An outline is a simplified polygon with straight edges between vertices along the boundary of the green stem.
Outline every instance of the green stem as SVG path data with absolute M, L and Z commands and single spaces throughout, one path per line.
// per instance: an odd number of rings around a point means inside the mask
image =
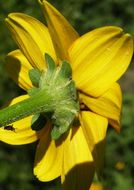
M 40 91 L 35 95 L 29 98 L 15 104 L 5 108 L 1 110 L 0 111 L 0 126 L 4 126 L 14 122 L 18 120 L 22 119 L 33 114 L 35 114 L 43 112 L 49 112 L 53 110 L 54 106 L 53 101 L 53 99 L 50 92 L 45 89 Z
M 41 72 L 41 73 L 35 70 L 30 70 L 29 76 L 32 82 L 36 86 L 29 90 L 30 98 L 24 100 L 8 107 L 0 110 L 0 127 L 8 125 L 14 122 L 29 116 L 44 113 L 51 113 L 46 115 L 50 118 L 47 119 L 52 121 L 53 128 L 51 132 L 52 139 L 57 139 L 70 128 L 73 122 L 79 111 L 79 104 L 77 98 L 77 93 L 76 88 L 74 82 L 71 78 L 72 72 L 69 62 L 63 61 L 57 68 L 55 63 L 50 56 L 46 54 L 45 57 L 48 67 L 47 71 L 45 70 Z

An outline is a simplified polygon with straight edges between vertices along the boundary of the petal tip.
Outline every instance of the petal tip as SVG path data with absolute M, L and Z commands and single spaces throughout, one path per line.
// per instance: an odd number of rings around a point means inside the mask
M 130 40 L 132 43 L 133 46 L 133 38 L 131 34 L 127 33 L 124 34 L 124 35 L 126 39 Z
M 42 5 L 50 5 L 50 3 L 48 1 L 44 0 L 38 0 L 39 4 Z
M 15 21 L 15 16 L 18 14 L 22 14 L 20 13 L 12 13 L 8 14 L 7 18 L 5 18 L 5 22 L 8 24 L 14 21 Z
M 13 18 L 16 13 L 9 13 L 6 19 L 4 20 L 9 20 Z

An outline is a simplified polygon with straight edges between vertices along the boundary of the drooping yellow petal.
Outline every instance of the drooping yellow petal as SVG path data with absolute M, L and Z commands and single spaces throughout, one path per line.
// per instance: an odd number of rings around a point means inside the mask
M 63 169 L 62 174 L 62 178 L 63 190 L 70 190 L 68 189 L 75 190 L 89 190 L 93 177 L 94 173 L 94 165 L 93 158 L 92 156 L 86 140 L 85 138 L 81 127 L 73 127 L 70 131 L 70 132 L 64 143 Z
M 14 130 L 7 130 L 2 127 L 0 129 L 0 141 L 2 141 L 9 144 L 15 145 L 19 145 L 31 143 L 37 141 L 41 134 L 41 131 L 37 133 L 30 128 L 31 124 L 31 122 L 32 116 L 25 118 L 13 123 L 12 126 Z M 12 100 L 11 104 L 10 105 L 14 104 L 27 98 L 28 98 L 28 95 L 24 95 L 19 97 L 18 97 Z
M 34 173 L 39 180 L 42 181 L 49 181 L 54 179 L 61 175 L 61 171 L 63 155 L 63 148 L 61 143 L 59 139 L 58 141 L 51 140 L 50 131 L 50 126 L 46 126 L 48 127 L 44 128 L 43 136 L 41 138 L 39 143 L 37 147 L 35 160 Z
M 34 18 L 25 14 L 19 13 L 11 13 L 6 20 L 6 22 L 11 32 L 14 39 L 18 45 L 20 49 L 26 57 L 33 67 L 36 67 L 41 70 L 45 68 L 45 65 L 44 54 L 47 53 L 55 60 L 56 60 L 56 57 L 52 42 L 47 27 L 40 22 Z
M 105 117 L 109 119 L 111 125 L 112 124 L 119 133 L 120 129 L 120 121 L 121 111 L 122 99 L 122 95 L 120 87 L 118 83 L 114 83 L 108 91 L 101 96 L 97 98 L 94 98 L 81 93 L 80 98 L 83 103 L 87 106 L 94 112 Z
M 32 84 L 30 79 L 29 78 L 29 70 L 31 70 L 33 68 L 26 58 L 22 53 L 20 50 L 16 50 L 11 52 L 7 55 L 6 60 L 7 64 L 6 65 L 7 70 L 10 76 L 19 86 L 25 90 L 27 90 L 32 87 Z
M 73 77 L 79 90 L 92 96 L 97 97 L 104 93 L 116 81 L 117 81 L 126 70 L 130 62 L 133 52 L 133 40 L 129 34 L 124 34 L 121 29 L 117 27 L 110 26 L 108 27 L 103 27 L 92 31 L 84 35 L 74 42 L 71 48 L 69 49 L 70 61 L 72 64 L 73 73 Z
M 47 21 L 48 27 L 53 41 L 56 52 L 58 56 L 61 60 L 68 60 L 68 53 L 67 51 L 71 44 L 77 39 L 79 35 L 78 34 L 74 29 L 63 16 L 63 15 L 59 14 L 61 13 L 57 10 L 45 0 L 39 0 L 39 2 L 41 5 L 41 6 L 43 9 L 44 14 Z
M 108 124 L 108 120 L 105 118 L 101 116 L 96 114 L 89 111 L 82 111 L 81 114 L 80 119 L 82 127 L 83 132 L 87 141 L 89 147 L 92 153 L 95 163 L 96 168 L 98 175 L 101 175 L 102 170 L 104 162 L 104 153 L 105 141 L 107 128 Z

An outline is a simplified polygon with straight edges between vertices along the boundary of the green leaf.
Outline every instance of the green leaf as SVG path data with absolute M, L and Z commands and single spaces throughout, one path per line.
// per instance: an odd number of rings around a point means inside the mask
M 56 74 L 56 78 L 55 83 L 57 86 L 58 84 L 60 88 L 63 88 L 70 83 L 68 82 L 71 82 L 72 74 L 72 70 L 70 64 L 66 61 L 62 61 L 62 62 L 58 68 L 57 71 L 58 74 Z
M 35 87 L 32 88 L 27 90 L 28 95 L 31 96 L 32 96 L 39 92 L 39 89 Z
M 51 57 L 51 56 L 46 53 L 45 54 L 45 59 L 47 66 L 47 70 L 44 70 L 42 73 L 40 80 L 39 87 L 41 88 L 45 88 L 43 87 L 47 85 L 45 84 L 49 84 L 52 83 L 54 76 L 55 73 L 57 69 L 57 67 L 54 61 Z
M 72 76 L 72 69 L 69 63 L 70 62 L 64 61 L 63 60 L 61 64 L 61 68 L 59 74 L 59 75 L 64 77 L 65 78 L 71 78 Z
M 51 137 L 54 141 L 55 140 L 59 139 L 62 134 L 60 133 L 59 128 L 60 127 L 56 126 L 52 129 L 51 133 Z
M 54 123 L 54 126 L 51 132 L 51 135 L 52 139 L 56 139 L 58 138 L 69 129 L 72 125 L 72 123 L 76 115 L 75 113 L 71 112 L 71 110 L 69 109 L 65 109 L 62 105 L 61 109 L 59 108 L 54 114 L 52 118 L 52 123 Z
M 77 100 L 78 98 L 78 94 L 76 88 L 75 82 L 72 80 L 68 86 L 68 90 L 69 89 L 72 96 L 73 101 L 74 100 Z
M 35 115 L 34 115 L 32 119 L 32 123 L 31 128 L 36 131 L 38 131 L 44 127 L 45 127 L 45 126 L 47 122 L 46 118 L 41 114 L 37 114 Z
M 41 71 L 40 71 L 37 69 L 31 69 L 29 72 L 29 76 L 32 83 L 35 87 L 38 87 L 39 85 L 39 83 L 41 75 Z
M 54 61 L 50 55 L 46 53 L 45 54 L 45 58 L 48 70 L 52 72 L 53 71 L 56 69 L 56 66 Z
M 40 114 L 35 114 L 32 118 L 31 125 L 32 125 L 37 121 L 40 116 Z

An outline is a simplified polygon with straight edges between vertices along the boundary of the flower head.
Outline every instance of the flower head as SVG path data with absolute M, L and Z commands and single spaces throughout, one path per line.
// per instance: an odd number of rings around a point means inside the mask
M 47 123 L 47 126 L 38 131 L 32 130 L 31 125 L 32 116 L 20 120 L 13 123 L 16 133 L 8 130 L 0 129 L 0 140 L 10 144 L 26 144 L 39 140 L 36 152 L 34 169 L 34 173 L 40 181 L 49 181 L 61 176 L 62 185 L 65 190 L 71 189 L 72 190 L 88 190 L 92 181 L 95 171 L 100 175 L 103 164 L 103 160 L 105 140 L 108 123 L 120 132 L 120 119 L 121 103 L 122 99 L 120 86 L 116 81 L 121 77 L 126 70 L 131 60 L 133 52 L 133 40 L 129 34 L 124 34 L 120 27 L 109 26 L 96 29 L 80 37 L 74 29 L 68 22 L 54 7 L 44 0 L 38 0 L 41 6 L 46 19 L 48 28 L 43 24 L 31 16 L 19 13 L 13 13 L 9 15 L 6 21 L 14 39 L 20 48 L 12 52 L 7 55 L 7 69 L 10 75 L 20 87 L 27 91 L 33 87 L 33 85 L 29 77 L 29 71 L 34 68 L 40 70 L 44 70 L 44 53 L 49 54 L 58 65 L 61 61 L 66 60 L 69 62 L 72 68 L 72 76 L 78 91 L 80 107 L 79 118 L 79 125 L 73 127 L 66 133 L 56 141 L 51 139 L 50 133 L 52 128 L 51 122 Z M 25 95 L 14 99 L 11 104 L 13 104 L 26 98 L 30 95 Z

